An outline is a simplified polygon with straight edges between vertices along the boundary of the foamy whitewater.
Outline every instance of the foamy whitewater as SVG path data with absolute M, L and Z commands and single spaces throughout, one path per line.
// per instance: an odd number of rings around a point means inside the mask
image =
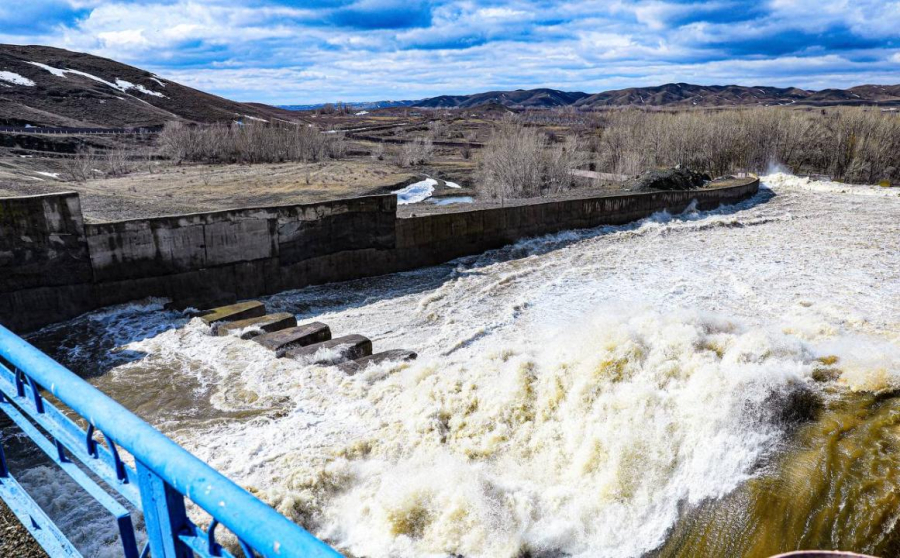
M 715 211 L 660 214 L 636 224 L 551 235 L 434 268 L 267 297 L 269 311 L 294 311 L 301 321 L 325 321 L 336 335 L 360 333 L 371 337 L 376 349 L 407 348 L 420 353 L 415 363 L 382 365 L 350 377 L 337 368 L 277 359 L 256 344 L 233 337 L 211 337 L 200 321 L 161 311 L 158 302 L 112 309 L 39 334 L 59 341 L 63 361 L 78 369 L 111 369 L 91 381 L 171 435 L 190 450 L 344 552 L 357 556 L 382 557 L 464 556 L 468 557 L 569 556 L 635 557 L 660 546 L 683 506 L 724 495 L 754 474 L 785 440 L 778 407 L 797 389 L 818 389 L 810 377 L 821 356 L 837 356 L 842 374 L 837 381 L 855 391 L 900 388 L 900 199 L 899 192 L 813 181 L 779 174 L 764 177 L 765 188 L 752 201 Z M 104 555 L 112 543 L 101 548 L 84 543 L 89 554 Z M 93 332 L 90 342 L 66 342 L 79 333 Z

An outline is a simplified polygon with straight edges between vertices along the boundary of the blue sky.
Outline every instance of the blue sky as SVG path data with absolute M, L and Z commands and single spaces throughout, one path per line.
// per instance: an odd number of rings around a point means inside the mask
M 286 0 L 0 0 L 0 43 L 44 44 L 98 54 L 147 69 L 173 80 L 237 100 L 287 104 L 348 100 L 415 99 L 442 94 L 461 94 L 497 89 L 545 87 L 591 92 L 680 81 L 689 83 L 794 86 L 816 89 L 871 83 L 900 84 L 900 1 L 847 0 L 693 1 L 686 0 L 614 1 L 578 0 L 555 2 L 536 0 L 313 0 L 305 2 Z

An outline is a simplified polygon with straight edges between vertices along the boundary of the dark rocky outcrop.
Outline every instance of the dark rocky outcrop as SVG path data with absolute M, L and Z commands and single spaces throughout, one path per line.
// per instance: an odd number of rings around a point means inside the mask
M 631 191 L 681 191 L 697 189 L 702 187 L 711 180 L 710 175 L 683 168 L 675 168 L 671 169 L 659 169 L 648 171 L 628 181 L 627 186 Z

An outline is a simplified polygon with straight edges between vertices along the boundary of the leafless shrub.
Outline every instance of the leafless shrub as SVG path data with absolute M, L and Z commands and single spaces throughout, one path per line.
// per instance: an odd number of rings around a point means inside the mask
M 872 183 L 882 179 L 897 180 L 900 176 L 896 162 L 900 149 L 900 117 L 869 108 L 846 108 L 811 111 L 769 107 L 763 108 L 708 111 L 652 112 L 634 109 L 609 111 L 603 114 L 603 127 L 597 157 L 600 168 L 609 172 L 632 175 L 648 168 L 681 165 L 719 175 L 743 171 L 763 172 L 775 164 L 781 164 L 796 172 L 823 173 L 842 180 Z
M 413 140 L 402 145 L 397 152 L 397 164 L 403 167 L 413 166 L 423 164 L 430 160 L 434 151 L 432 138 L 420 136 Z
M 370 151 L 370 157 L 374 160 L 380 160 L 378 161 L 384 160 L 385 156 L 385 147 L 383 143 L 376 143 Z
M 494 132 L 482 151 L 477 173 L 479 190 L 482 196 L 493 199 L 528 198 L 563 191 L 569 188 L 573 182 L 571 172 L 584 163 L 584 157 L 578 148 L 578 142 L 573 138 L 562 144 L 550 146 L 546 135 L 537 128 L 527 127 L 519 120 L 506 119 Z
M 443 121 L 439 120 L 434 120 L 429 123 L 428 127 L 431 137 L 435 138 L 439 138 L 443 136 L 446 132 L 446 127 Z
M 99 172 L 100 158 L 96 149 L 88 147 L 80 147 L 74 156 L 63 160 L 63 174 L 67 180 L 78 182 L 84 182 L 93 178 Z
M 470 143 L 466 143 L 460 147 L 460 153 L 464 160 L 470 160 L 472 153 L 473 149 Z
M 166 124 L 158 139 L 161 152 L 176 162 L 233 163 L 273 163 L 290 161 L 315 162 L 330 158 L 345 157 L 346 147 L 342 133 L 322 132 L 316 127 L 286 123 L 272 124 L 253 121 L 242 123 L 190 126 L 177 122 Z
M 135 165 L 130 159 L 128 149 L 122 145 L 118 145 L 105 151 L 102 156 L 101 163 L 102 167 L 101 169 L 106 177 L 117 177 L 126 175 L 134 171 Z

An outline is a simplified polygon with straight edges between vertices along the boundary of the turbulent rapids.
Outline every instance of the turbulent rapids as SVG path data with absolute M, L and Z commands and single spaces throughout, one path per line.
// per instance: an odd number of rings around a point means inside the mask
M 234 337 L 211 337 L 201 321 L 163 310 L 157 301 L 108 309 L 38 333 L 32 340 L 189 449 L 348 555 L 361 557 L 762 556 L 799 548 L 837 548 L 886 555 L 900 554 L 900 322 L 900 197 L 895 190 L 840 185 L 777 174 L 766 177 L 760 195 L 740 206 L 676 215 L 660 214 L 631 226 L 601 228 L 542 237 L 435 268 L 286 293 L 265 299 L 269 308 L 328 323 L 336 330 L 365 332 L 380 347 L 410 347 L 421 354 L 416 363 L 385 364 L 350 377 L 337 368 L 274 358 L 267 350 Z M 84 551 L 101 557 L 115 550 L 109 538 L 84 537 Z M 71 504 L 57 503 L 56 515 L 78 515 Z M 35 467 L 25 481 L 42 482 L 43 467 Z

